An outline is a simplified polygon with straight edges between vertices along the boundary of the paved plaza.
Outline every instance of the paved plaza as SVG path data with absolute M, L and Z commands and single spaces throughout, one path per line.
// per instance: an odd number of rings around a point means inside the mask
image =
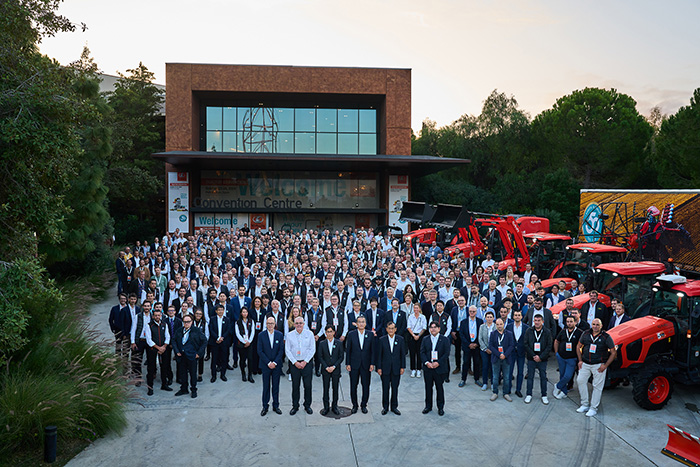
M 409 371 L 402 377 L 399 393 L 400 416 L 391 413 L 381 416 L 381 386 L 379 376 L 374 373 L 368 414 L 361 413 L 338 419 L 320 416 L 322 387 L 320 377 L 313 380 L 313 416 L 301 411 L 291 417 L 291 383 L 284 376 L 280 385 L 281 416 L 272 412 L 261 418 L 261 377 L 257 375 L 255 384 L 241 381 L 239 369 L 227 372 L 228 382 L 210 382 L 209 362 L 205 362 L 204 381 L 198 384 L 199 398 L 174 397 L 172 392 L 161 391 L 157 382 L 154 396 L 147 398 L 145 385 L 134 389 L 136 396 L 127 408 L 128 426 L 121 436 L 113 435 L 98 440 L 73 459 L 68 466 L 130 466 L 153 465 L 155 459 L 168 459 L 167 465 L 218 466 L 336 465 L 340 466 L 411 465 L 536 466 L 616 466 L 681 465 L 660 453 L 667 440 L 666 422 L 700 436 L 700 413 L 694 411 L 700 404 L 697 387 L 678 387 L 666 409 L 654 413 L 641 409 L 632 401 L 631 386 L 605 391 L 599 414 L 591 419 L 575 412 L 579 402 L 576 388 L 564 400 L 556 400 L 550 392 L 558 378 L 554 360 L 549 362 L 549 406 L 542 405 L 536 385 L 532 403 L 528 405 L 516 396 L 511 404 L 502 398 L 489 402 L 491 390 L 484 392 L 471 381 L 463 388 L 458 388 L 458 375 L 451 375 L 451 382 L 445 385 L 445 416 L 439 417 L 436 410 L 426 415 L 420 414 L 425 404 L 423 379 L 409 378 Z M 107 318 L 113 302 L 109 301 L 92 307 L 90 323 L 109 337 Z M 341 382 L 340 406 L 350 408 L 349 376 L 344 372 Z

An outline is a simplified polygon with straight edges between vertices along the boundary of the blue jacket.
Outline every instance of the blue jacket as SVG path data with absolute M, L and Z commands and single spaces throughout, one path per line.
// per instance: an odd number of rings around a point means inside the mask
M 522 331 L 521 335 L 519 340 L 515 341 L 516 347 L 512 357 L 524 357 L 526 354 L 524 343 L 525 332 L 530 327 L 523 321 L 521 321 Z M 514 323 L 509 323 L 505 328 L 512 333 L 514 337 Z
M 282 361 L 284 353 L 284 337 L 281 331 L 275 330 L 274 333 L 274 345 L 271 347 L 267 329 L 265 329 L 259 332 L 257 346 L 259 358 L 259 368 L 264 372 L 268 372 L 273 371 L 281 374 L 282 370 Z M 271 361 L 277 364 L 274 370 L 270 370 L 268 365 Z
M 499 332 L 495 331 L 491 333 L 489 341 L 489 348 L 491 351 L 491 363 L 497 363 L 500 359 L 501 352 L 499 352 L 499 347 L 502 347 L 503 353 L 509 362 L 511 356 L 515 349 L 515 341 L 513 333 L 505 329 L 502 335 Z M 499 338 L 502 338 L 500 345 L 499 343 Z

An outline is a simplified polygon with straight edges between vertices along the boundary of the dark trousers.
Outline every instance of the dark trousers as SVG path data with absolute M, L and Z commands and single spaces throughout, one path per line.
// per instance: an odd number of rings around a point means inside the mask
M 280 368 L 276 368 L 272 370 L 266 367 L 260 371 L 262 371 L 263 388 L 262 395 L 262 405 L 265 409 L 269 408 L 270 395 L 272 392 L 272 405 L 274 409 L 279 407 L 279 389 L 280 377 L 282 372 Z
M 307 364 L 303 370 L 296 367 L 293 364 L 291 368 L 292 384 L 292 407 L 298 409 L 300 400 L 300 385 L 303 379 L 304 389 L 304 408 L 310 408 L 312 401 L 312 390 L 313 368 L 310 364 Z
M 392 374 L 388 372 L 382 372 L 381 378 L 382 384 L 382 403 L 384 409 L 398 409 L 398 389 L 401 376 L 398 374 Z
M 436 399 L 438 409 L 443 409 L 445 401 L 443 384 L 446 376 L 446 374 L 439 374 L 435 369 L 431 369 L 427 367 L 424 367 L 423 373 L 425 385 L 425 407 L 432 409 L 433 405 L 433 385 L 435 386 L 437 401 Z
M 250 367 L 249 375 L 252 376 L 253 372 L 253 367 L 251 361 L 251 355 L 253 351 L 252 344 L 247 347 L 240 347 L 236 350 L 240 359 L 240 367 L 241 373 L 243 377 L 247 376 L 245 370 L 248 363 Z
M 532 395 L 533 391 L 534 382 L 535 374 L 536 369 L 539 373 L 540 384 L 541 392 L 541 396 L 547 396 L 547 377 L 546 373 L 547 369 L 547 360 L 536 362 L 533 360 L 528 360 L 527 363 L 528 370 L 527 391 L 527 395 Z
M 319 338 L 316 342 L 316 349 L 314 359 L 314 365 L 313 363 L 314 372 L 318 373 L 320 370 L 319 345 L 326 340 L 324 339 L 326 338 Z
M 329 408 L 330 399 L 329 394 L 331 384 L 332 382 L 332 390 L 333 394 L 332 407 L 336 408 L 338 403 L 338 394 L 340 375 L 340 368 L 336 368 L 336 370 L 331 373 L 329 373 L 324 369 L 322 373 L 323 389 L 323 399 L 324 408 Z
M 231 344 L 227 349 L 226 356 L 226 361 L 225 366 L 228 365 L 229 357 L 228 359 L 230 349 L 232 356 L 232 363 L 237 363 L 239 358 L 239 350 L 237 344 L 238 340 L 234 333 Z
M 260 374 L 261 370 L 259 364 L 259 356 L 257 352 L 257 346 L 258 336 L 257 331 L 250 346 L 249 361 L 250 359 L 250 374 Z
M 415 340 L 411 335 L 407 335 L 406 341 L 409 352 L 410 368 L 412 370 L 420 370 L 422 366 L 420 360 L 420 346 L 422 339 Z
M 510 369 L 510 376 L 511 382 L 517 365 L 517 368 L 516 385 L 515 384 L 516 391 L 521 391 L 524 377 L 525 355 L 520 356 L 514 353 L 513 353 L 511 358 Z
M 463 348 L 463 361 L 461 379 L 466 382 L 471 364 L 473 370 L 473 374 L 475 382 L 478 382 L 481 376 L 481 371 L 482 367 L 481 360 L 481 352 L 477 343 L 476 349 L 470 349 L 468 345 Z
M 165 364 L 165 358 L 161 363 L 161 377 L 164 378 L 168 385 L 172 384 L 173 378 L 172 363 L 172 346 L 167 344 L 166 349 L 163 355 L 167 355 L 167 364 Z M 177 381 L 179 382 L 179 376 L 178 377 Z M 179 372 L 178 370 L 178 376 Z
M 461 368 L 462 354 L 461 350 L 462 346 L 461 338 L 460 338 L 458 333 L 456 338 L 452 340 L 452 344 L 454 348 L 454 351 L 456 368 Z
M 488 385 L 489 378 L 492 376 L 491 355 L 485 352 L 486 351 L 481 351 L 482 371 L 481 369 L 483 381 L 483 385 Z
M 156 373 L 156 362 L 160 362 L 161 374 L 161 387 L 167 386 L 166 371 L 170 366 L 170 353 L 167 349 L 162 355 L 158 355 L 158 351 L 154 348 L 148 346 L 146 350 L 147 354 L 147 386 L 152 390 Z
M 179 377 L 179 381 L 182 391 L 188 391 L 187 381 L 189 376 L 190 388 L 193 392 L 197 390 L 196 383 L 197 385 L 197 359 L 189 359 L 183 354 L 179 357 L 177 357 L 177 361 Z
M 198 375 L 203 375 L 204 367 L 204 358 L 199 358 L 198 361 Z M 206 354 L 209 355 L 210 350 L 210 346 L 208 344 Z
M 136 345 L 136 349 L 132 348 L 131 353 L 131 366 L 132 376 L 136 378 L 141 378 L 142 374 L 142 368 L 144 351 L 146 347 L 146 343 L 145 339 L 139 339 Z
M 210 365 L 212 377 L 216 376 L 218 371 L 224 377 L 227 369 L 228 359 L 228 347 L 225 339 L 223 342 L 216 344 L 216 343 L 211 345 L 211 365 Z
M 370 393 L 371 372 L 367 369 L 360 368 L 356 369 L 352 369 L 349 373 L 350 379 L 350 389 L 351 399 L 353 407 L 358 407 L 358 396 L 357 391 L 360 380 L 362 385 L 362 393 L 361 406 L 366 408 Z

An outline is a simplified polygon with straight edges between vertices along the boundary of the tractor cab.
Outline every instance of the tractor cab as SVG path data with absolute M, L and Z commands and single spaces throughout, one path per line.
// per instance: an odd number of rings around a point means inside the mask
M 585 285 L 587 290 L 591 290 L 593 286 L 593 273 L 598 265 L 609 263 L 624 261 L 627 251 L 624 247 L 598 244 L 594 243 L 579 243 L 567 246 L 564 260 L 559 263 L 553 270 L 549 277 L 570 277 Z
M 650 312 L 655 316 L 668 320 L 673 324 L 675 333 L 678 337 L 674 343 L 674 354 L 677 364 L 683 367 L 696 370 L 700 369 L 700 280 L 688 280 L 683 276 L 667 274 L 657 277 L 658 282 L 652 287 L 654 292 Z
M 570 245 L 572 241 L 571 237 L 567 235 L 553 234 L 542 232 L 522 234 L 527 244 L 530 256 L 530 261 L 532 268 L 540 278 L 552 278 L 555 267 L 565 258 L 566 252 L 566 247 Z
M 629 315 L 635 317 L 648 313 L 652 292 L 652 287 L 658 275 L 664 273 L 665 267 L 662 263 L 646 262 L 621 262 L 602 264 L 597 267 L 592 282 L 593 289 L 599 292 L 599 300 L 608 307 L 612 304 L 610 299 L 615 298 L 623 303 Z M 579 308 L 591 298 L 588 292 L 573 297 L 575 308 Z M 551 308 L 552 314 L 557 315 L 566 307 L 565 303 L 561 302 Z

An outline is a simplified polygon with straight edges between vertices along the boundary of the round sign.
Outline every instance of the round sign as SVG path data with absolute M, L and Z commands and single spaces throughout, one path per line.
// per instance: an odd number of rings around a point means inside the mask
M 585 209 L 582 221 L 582 232 L 584 237 L 587 242 L 592 243 L 598 242 L 601 237 L 603 229 L 602 210 L 597 203 L 590 203 Z
M 187 221 L 187 218 L 184 214 L 179 216 L 179 221 L 184 223 L 185 222 Z

